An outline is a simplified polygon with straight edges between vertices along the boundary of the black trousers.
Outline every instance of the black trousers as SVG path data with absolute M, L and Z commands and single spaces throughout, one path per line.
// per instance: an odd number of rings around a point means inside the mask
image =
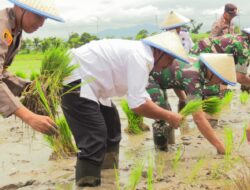
M 80 97 L 80 89 L 79 88 L 62 96 L 62 109 L 70 128 L 72 132 L 77 146 L 80 151 L 78 154 L 78 159 L 85 160 L 100 166 L 102 163 L 107 149 L 112 148 L 112 146 L 118 146 L 121 139 L 121 127 L 119 115 L 117 110 L 113 102 L 111 107 L 100 105 L 94 101 L 84 98 Z M 63 88 L 64 93 L 73 87 L 80 83 L 80 81 L 76 81 Z

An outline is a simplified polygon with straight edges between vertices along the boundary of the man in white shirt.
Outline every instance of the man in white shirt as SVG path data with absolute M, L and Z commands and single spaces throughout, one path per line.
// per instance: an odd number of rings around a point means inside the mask
M 127 95 L 129 107 L 138 114 L 147 117 L 155 119 L 160 119 L 169 122 L 173 127 L 177 128 L 182 120 L 182 116 L 178 114 L 164 109 L 156 105 L 151 99 L 146 90 L 148 83 L 149 74 L 152 70 L 159 71 L 171 64 L 175 58 L 187 62 L 187 55 L 177 34 L 173 32 L 166 32 L 149 37 L 141 41 L 134 41 L 113 39 L 94 41 L 79 48 L 71 50 L 72 60 L 71 64 L 79 64 L 79 68 L 75 70 L 71 77 L 65 79 L 65 92 L 82 82 L 82 86 L 66 94 L 62 98 L 62 108 L 74 136 L 77 146 L 80 151 L 77 157 L 76 172 L 76 184 L 79 186 L 98 186 L 101 182 L 100 173 L 101 169 L 118 167 L 118 163 L 119 143 L 121 139 L 121 128 L 119 116 L 115 106 L 108 98 L 116 96 L 122 96 Z

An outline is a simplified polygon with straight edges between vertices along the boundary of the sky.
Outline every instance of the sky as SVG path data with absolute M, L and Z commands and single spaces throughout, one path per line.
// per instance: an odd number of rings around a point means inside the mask
M 70 33 L 75 32 L 81 33 L 86 32 L 94 34 L 97 34 L 101 31 L 108 29 L 112 29 L 125 28 L 146 23 L 154 24 L 160 26 L 167 14 L 172 10 L 177 12 L 189 18 L 193 19 L 198 23 L 203 23 L 202 32 L 210 30 L 212 23 L 222 15 L 225 3 L 232 3 L 238 6 L 240 15 L 234 19 L 234 24 L 242 26 L 240 28 L 249 27 L 250 13 L 250 0 L 233 0 L 229 1 L 223 0 L 211 0 L 207 1 L 203 0 L 125 0 L 127 1 L 119 0 L 89 0 L 91 1 L 83 0 L 54 0 L 62 16 L 66 22 L 64 23 L 58 23 L 48 19 L 43 27 L 36 32 L 28 36 L 33 37 L 37 36 L 41 38 L 51 36 L 56 36 L 66 38 Z M 6 0 L 0 0 L 0 5 L 1 9 L 14 6 Z

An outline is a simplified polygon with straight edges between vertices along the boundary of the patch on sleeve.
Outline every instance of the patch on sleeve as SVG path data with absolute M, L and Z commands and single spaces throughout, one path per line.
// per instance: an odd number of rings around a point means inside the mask
M 4 29 L 2 34 L 2 38 L 5 43 L 9 46 L 12 44 L 13 40 L 13 38 L 9 30 L 8 29 Z

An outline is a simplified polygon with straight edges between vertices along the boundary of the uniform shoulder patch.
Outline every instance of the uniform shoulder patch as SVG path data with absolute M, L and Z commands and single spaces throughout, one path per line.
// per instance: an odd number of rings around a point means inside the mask
M 13 38 L 9 30 L 8 29 L 4 29 L 1 35 L 2 35 L 2 38 L 5 43 L 9 46 L 12 44 L 13 40 Z

